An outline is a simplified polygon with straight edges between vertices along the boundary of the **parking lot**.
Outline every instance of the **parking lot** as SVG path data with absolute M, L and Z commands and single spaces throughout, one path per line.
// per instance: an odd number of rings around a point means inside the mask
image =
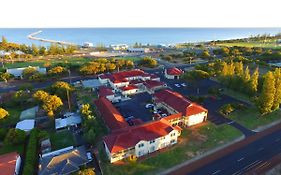
M 145 107 L 147 105 L 145 104 L 151 103 L 152 97 L 151 99 L 151 95 L 147 93 L 141 93 L 133 96 L 132 96 L 130 100 L 123 101 L 118 103 L 114 104 L 117 109 L 125 118 L 125 119 L 133 116 L 134 118 L 138 118 L 145 122 L 152 120 L 152 118 L 153 114 L 150 111 L 150 110 Z

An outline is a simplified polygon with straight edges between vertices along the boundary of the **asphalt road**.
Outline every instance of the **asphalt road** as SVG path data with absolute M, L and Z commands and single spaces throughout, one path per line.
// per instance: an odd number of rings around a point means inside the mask
M 269 160 L 274 156 L 281 152 L 281 129 L 279 124 L 279 129 L 272 133 L 264 136 L 240 148 L 235 151 L 220 158 L 194 171 L 190 172 L 188 168 L 184 167 L 173 172 L 170 174 L 175 174 L 179 175 L 183 174 L 194 175 L 235 175 L 244 174 L 253 169 L 262 167 L 267 165 Z

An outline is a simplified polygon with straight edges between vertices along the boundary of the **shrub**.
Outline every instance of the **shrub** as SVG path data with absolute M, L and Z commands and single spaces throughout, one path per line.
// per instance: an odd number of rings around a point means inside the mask
M 5 138 L 4 143 L 7 145 L 17 145 L 23 143 L 26 137 L 25 133 L 26 132 L 18 129 L 12 128 L 10 129 L 9 130 Z
M 235 110 L 234 106 L 231 104 L 225 104 L 225 105 L 221 107 L 220 112 L 221 113 L 225 115 L 228 115 Z

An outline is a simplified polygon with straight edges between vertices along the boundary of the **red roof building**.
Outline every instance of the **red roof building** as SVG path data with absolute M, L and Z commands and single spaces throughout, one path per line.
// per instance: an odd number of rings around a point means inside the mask
M 99 93 L 98 91 L 99 97 L 104 97 L 112 95 L 114 95 L 114 94 L 111 88 L 103 86 L 100 86 L 99 89 Z
M 192 115 L 204 112 L 207 112 L 207 109 L 206 109 L 201 106 L 197 104 L 192 102 L 178 93 L 170 90 L 161 90 L 163 91 L 156 92 L 154 95 L 154 99 L 156 103 L 163 103 L 174 110 L 179 113 L 182 113 L 182 115 L 187 116 L 187 117 Z
M 119 152 L 135 146 L 135 145 L 141 141 L 149 141 L 168 135 L 171 131 L 175 130 L 179 131 L 182 130 L 178 127 L 176 128 L 172 126 L 169 122 L 163 119 L 136 126 L 129 127 L 118 131 L 104 137 L 104 141 L 107 146 L 108 149 L 111 154 Z
M 143 84 L 147 87 L 145 88 L 151 89 L 159 87 L 162 87 L 167 84 L 164 83 L 159 81 L 151 80 L 146 80 Z
M 170 68 L 166 70 L 168 75 L 179 75 L 183 74 L 183 71 L 182 70 L 175 67 L 171 68 Z
M 134 85 L 127 85 L 129 86 L 120 87 L 120 90 L 124 91 L 128 91 L 138 89 L 138 87 Z
M 8 153 L 0 156 L 0 175 L 15 175 L 19 173 L 20 163 L 21 160 L 19 154 L 15 152 L 11 152 L 13 153 Z
M 102 97 L 100 98 L 94 102 L 100 113 L 106 124 L 110 130 L 117 130 L 123 128 L 125 128 L 129 126 L 127 122 L 126 122 L 124 118 L 119 112 L 112 104 L 107 98 Z

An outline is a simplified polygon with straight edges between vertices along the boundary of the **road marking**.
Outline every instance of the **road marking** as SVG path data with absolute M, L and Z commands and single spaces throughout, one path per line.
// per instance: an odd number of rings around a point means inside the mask
M 218 170 L 212 173 L 214 175 L 219 173 L 220 172 L 222 171 L 220 170 Z
M 243 168 L 243 169 L 248 170 L 249 170 L 255 166 L 261 163 L 263 161 L 258 160 L 254 162 Z
M 264 150 L 264 148 L 262 147 L 257 150 L 260 151 Z
M 243 160 L 245 158 L 243 157 L 237 160 L 239 162 Z
M 231 124 L 235 122 L 233 121 L 229 122 L 226 124 Z
M 232 174 L 233 175 L 240 175 L 241 174 L 241 170 L 238 171 Z

